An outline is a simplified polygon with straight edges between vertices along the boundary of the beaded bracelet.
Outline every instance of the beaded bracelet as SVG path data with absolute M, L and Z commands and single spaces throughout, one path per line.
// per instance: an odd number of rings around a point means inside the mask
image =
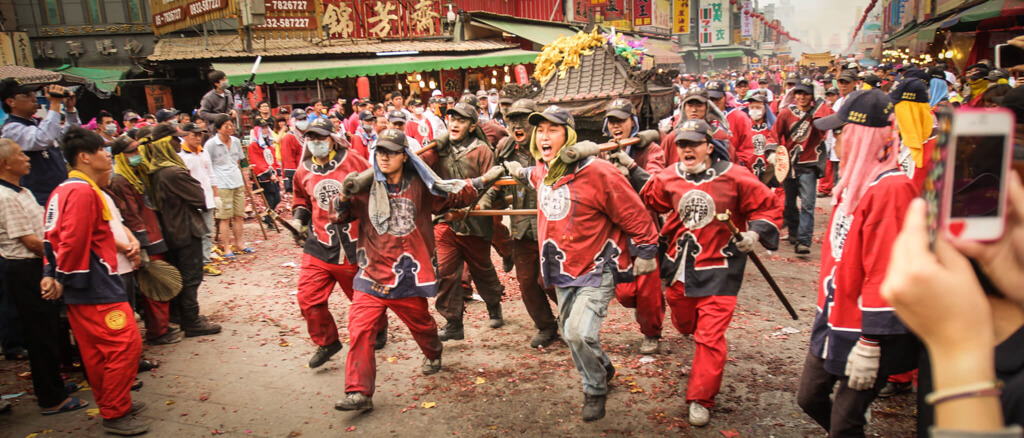
M 936 405 L 940 403 L 952 400 L 969 397 L 992 396 L 998 397 L 1001 393 L 1003 382 L 998 380 L 992 380 L 970 384 L 938 391 L 934 391 L 925 397 L 925 402 L 931 405 Z

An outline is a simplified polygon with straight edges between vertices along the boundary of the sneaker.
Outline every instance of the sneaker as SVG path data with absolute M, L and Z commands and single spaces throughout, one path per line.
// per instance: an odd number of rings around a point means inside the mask
M 155 338 L 147 339 L 146 342 L 147 344 L 156 346 L 163 345 L 168 345 L 177 343 L 181 342 L 184 337 L 180 329 L 173 333 L 169 328 L 168 331 L 164 334 Z
M 134 378 L 132 385 L 130 386 L 130 390 L 132 391 L 136 391 L 140 390 L 143 386 L 145 384 L 141 380 L 136 378 L 135 380 Z
M 502 313 L 502 309 L 500 303 L 493 306 L 488 305 L 487 308 L 489 316 L 489 322 L 488 324 L 490 328 L 495 329 L 502 327 L 504 324 Z
M 136 415 L 146 410 L 148 406 L 146 403 L 139 401 L 131 401 L 130 415 Z
M 658 354 L 660 349 L 660 339 L 656 337 L 648 337 L 646 335 L 641 344 L 640 349 L 640 353 L 645 355 L 649 355 Z
M 373 409 L 372 397 L 357 392 L 346 393 L 345 398 L 335 403 L 335 409 L 343 411 L 359 411 L 361 412 L 371 410 Z
M 531 348 L 535 348 L 546 347 L 552 343 L 557 339 L 557 330 L 553 328 L 546 330 L 542 330 L 533 336 L 530 342 Z
M 464 328 L 461 321 L 457 323 L 453 322 L 449 322 L 439 333 L 439 337 L 441 341 L 456 340 L 462 340 L 465 338 L 464 333 Z
M 216 267 L 211 264 L 207 264 L 203 266 L 203 271 L 205 275 L 213 276 L 217 276 L 222 275 L 222 271 L 216 268 Z
M 710 420 L 710 411 L 705 407 L 699 403 L 696 402 L 692 402 L 689 407 L 689 416 L 688 420 L 691 425 L 700 427 L 708 424 Z
M 386 325 L 385 325 L 384 329 L 379 332 L 376 336 L 374 348 L 376 350 L 380 350 L 386 347 L 387 341 L 388 329 Z
M 339 352 L 342 348 L 342 345 L 340 341 L 336 341 L 328 346 L 319 346 L 308 364 L 309 368 L 316 368 L 321 366 L 335 354 Z
M 614 378 L 616 374 L 616 370 L 614 366 L 610 362 L 609 365 L 605 368 L 606 372 L 606 383 L 610 383 Z
M 427 375 L 436 374 L 441 370 L 442 364 L 441 358 L 430 360 L 432 359 L 424 358 L 423 364 L 421 370 L 422 374 Z
M 220 333 L 222 329 L 220 325 L 210 323 L 204 320 L 200 319 L 196 325 L 184 327 L 183 329 L 185 337 L 194 337 L 212 335 Z
M 607 395 L 593 395 L 585 394 L 585 399 L 582 411 L 582 418 L 584 422 L 588 422 L 598 420 L 605 417 L 605 406 L 607 398 Z
M 181 333 L 182 331 L 180 327 L 180 325 L 174 324 L 170 324 L 169 322 L 167 330 L 166 334 L 167 333 Z M 203 318 L 202 315 L 201 318 Z
M 885 398 L 889 398 L 902 393 L 907 392 L 911 392 L 913 388 L 912 382 L 895 383 L 890 381 L 886 383 L 885 387 L 880 391 L 878 397 Z
M 148 431 L 150 423 L 139 418 L 129 413 L 119 418 L 113 419 L 102 419 L 102 426 L 105 431 L 114 434 L 126 436 L 142 434 Z
M 798 254 L 809 254 L 810 252 L 810 247 L 801 243 L 797 243 L 795 246 L 795 253 Z

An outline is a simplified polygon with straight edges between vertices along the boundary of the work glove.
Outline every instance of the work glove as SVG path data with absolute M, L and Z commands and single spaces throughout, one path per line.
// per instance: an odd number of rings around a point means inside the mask
M 619 150 L 613 153 L 608 156 L 608 160 L 613 163 L 616 163 L 627 169 L 631 169 L 635 164 L 635 161 L 624 151 Z
M 520 175 L 523 168 L 522 164 L 516 161 L 511 160 L 503 162 L 502 166 L 506 169 L 506 174 L 518 179 Z
M 637 258 L 634 262 L 634 276 L 642 276 L 656 271 L 658 266 L 656 261 L 654 258 L 648 259 Z
M 309 225 L 304 225 L 300 224 L 294 228 L 298 229 L 298 233 L 292 235 L 295 242 L 299 247 L 304 247 L 306 240 L 308 235 Z
M 760 236 L 756 232 L 752 231 L 745 231 L 739 233 L 740 239 L 736 242 L 736 246 L 738 250 L 744 253 L 749 253 L 755 249 L 755 244 Z
M 566 163 L 573 163 L 587 157 L 596 155 L 600 152 L 600 148 L 598 144 L 588 141 L 584 141 L 572 145 L 563 147 L 559 152 L 559 158 Z
M 347 198 L 351 198 L 357 194 L 367 191 L 373 180 L 373 168 L 367 169 L 359 173 L 353 172 L 347 175 L 343 181 L 342 186 L 341 195 Z
M 506 174 L 506 168 L 501 165 L 495 165 L 487 171 L 482 175 L 482 181 L 485 186 L 491 184 Z
M 766 162 L 774 167 L 776 163 L 776 155 L 774 152 L 770 152 L 767 156 L 766 158 Z
M 637 135 L 638 138 L 640 138 L 640 142 L 637 147 L 641 149 L 646 147 L 652 143 L 660 142 L 661 138 L 660 134 L 657 130 L 648 130 L 640 131 Z
M 872 343 L 861 338 L 855 345 L 848 356 L 845 373 L 849 377 L 848 386 L 855 390 L 867 390 L 873 388 L 879 368 L 881 349 L 877 343 Z

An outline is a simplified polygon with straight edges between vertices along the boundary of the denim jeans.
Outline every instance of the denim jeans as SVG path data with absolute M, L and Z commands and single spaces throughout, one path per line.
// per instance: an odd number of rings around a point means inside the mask
M 601 347 L 599 334 L 610 300 L 615 297 L 615 284 L 611 270 L 607 268 L 602 276 L 601 285 L 596 287 L 570 287 L 566 288 L 556 287 L 563 340 L 568 344 L 575 365 L 581 376 L 584 393 L 590 395 L 603 395 L 607 393 L 607 375 L 614 370 L 610 360 Z
M 814 214 L 816 197 L 817 175 L 813 168 L 797 170 L 797 177 L 784 180 L 783 185 L 785 196 L 784 218 L 787 225 L 790 236 L 796 236 L 798 243 L 811 247 L 814 224 Z M 800 201 L 800 206 L 798 212 L 797 201 L 798 194 Z

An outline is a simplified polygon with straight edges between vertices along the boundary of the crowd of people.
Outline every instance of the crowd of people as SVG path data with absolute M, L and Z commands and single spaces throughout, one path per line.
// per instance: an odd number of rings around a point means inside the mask
M 492 89 L 448 97 L 435 90 L 426 101 L 394 91 L 381 102 L 339 98 L 332 106 L 317 100 L 304 109 L 259 102 L 245 118 L 253 127 L 244 134 L 238 125 L 243 116 L 222 71 L 207 75 L 212 87 L 195 111 L 160 110 L 152 116 L 126 111 L 120 120 L 106 112 L 82 125 L 72 97 L 56 84 L 42 90 L 50 104 L 40 112 L 35 87 L 9 78 L 0 83 L 0 99 L 8 115 L 0 141 L 0 252 L 4 259 L 3 295 L 14 302 L 3 322 L 22 326 L 21 334 L 5 337 L 4 356 L 29 361 L 37 401 L 44 416 L 86 407 L 58 372 L 69 325 L 107 431 L 125 435 L 143 433 L 149 424 L 136 415 L 146 406 L 130 396 L 137 372 L 160 365 L 142 358 L 142 345 L 159 346 L 221 331 L 200 312 L 198 291 L 205 276 L 214 276 L 238 254 L 256 251 L 244 243 L 244 220 L 250 210 L 269 227 L 288 226 L 302 251 L 296 300 L 315 348 L 307 366 L 319 368 L 344 348 L 327 299 L 338 285 L 349 299 L 345 397 L 334 406 L 341 411 L 372 410 L 376 371 L 374 351 L 387 347 L 388 309 L 407 326 L 424 355 L 422 374 L 441 372 L 444 342 L 464 339 L 465 302 L 475 291 L 486 304 L 489 329 L 503 327 L 502 288 L 491 254 L 494 248 L 505 272 L 515 271 L 525 307 L 537 331 L 523 344 L 541 348 L 563 339 L 582 380 L 582 421 L 601 420 L 615 369 L 601 345 L 600 329 L 612 298 L 635 311 L 641 354 L 659 354 L 666 310 L 678 332 L 693 335 L 694 355 L 685 395 L 689 423 L 707 426 L 722 386 L 728 349 L 725 334 L 736 307 L 748 255 L 758 244 L 771 251 L 787 241 L 799 257 L 812 253 L 816 198 L 829 198 L 831 213 L 822 244 L 817 306 L 796 403 L 831 436 L 863 436 L 871 401 L 919 386 L 918 428 L 1020 434 L 1024 411 L 1019 347 L 1024 329 L 1020 274 L 1024 271 L 1024 186 L 1011 175 L 1011 206 L 1006 236 L 995 243 L 938 240 L 933 253 L 927 245 L 921 195 L 937 132 L 935 112 L 944 107 L 1006 107 L 1024 122 L 1022 71 L 996 69 L 983 60 L 960 73 L 949 64 L 879 66 L 870 70 L 839 59 L 828 68 L 732 72 L 678 77 L 675 115 L 645 130 L 633 101 L 615 98 L 605 109 L 603 133 L 617 148 L 581 140 L 571 111 Z M 140 277 L 161 262 L 178 269 L 182 289 L 169 302 L 140 288 Z M 986 298 L 967 256 L 999 293 Z M 249 193 L 261 194 L 268 214 L 259 214 Z M 438 328 L 428 298 L 446 324 Z M 505 208 L 532 214 L 501 215 Z M 1024 144 L 1018 123 L 1016 145 Z

